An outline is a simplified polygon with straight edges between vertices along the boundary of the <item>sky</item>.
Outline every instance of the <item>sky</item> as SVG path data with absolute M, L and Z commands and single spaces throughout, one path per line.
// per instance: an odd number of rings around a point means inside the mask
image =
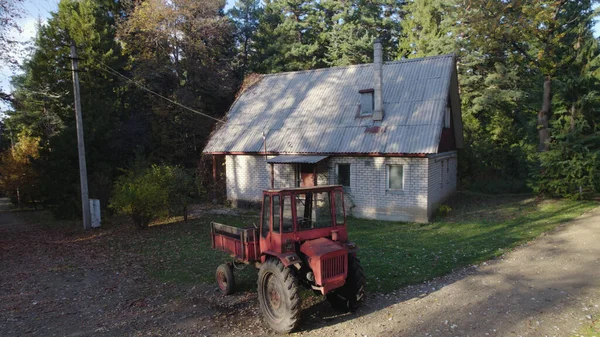
M 51 12 L 55 12 L 57 9 L 59 0 L 24 0 L 22 17 L 18 22 L 23 32 L 13 32 L 13 37 L 20 41 L 25 42 L 29 41 L 35 36 L 36 30 L 36 23 L 40 20 L 44 23 L 48 18 Z M 15 73 L 5 65 L 0 65 L 0 87 L 5 91 L 10 91 L 10 77 Z M 595 36 L 600 36 L 600 22 L 597 22 L 595 26 L 594 25 Z M 234 0 L 227 0 L 226 10 L 232 6 Z M 0 103 L 0 111 L 7 109 L 9 107 Z

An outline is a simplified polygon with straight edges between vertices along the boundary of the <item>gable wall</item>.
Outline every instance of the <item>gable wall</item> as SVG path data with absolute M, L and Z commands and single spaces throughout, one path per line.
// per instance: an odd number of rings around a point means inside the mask
M 443 153 L 429 156 L 428 171 L 429 175 L 428 178 L 429 182 L 428 191 L 428 203 L 429 213 L 431 216 L 445 200 L 456 192 L 457 184 L 457 152 L 455 151 Z

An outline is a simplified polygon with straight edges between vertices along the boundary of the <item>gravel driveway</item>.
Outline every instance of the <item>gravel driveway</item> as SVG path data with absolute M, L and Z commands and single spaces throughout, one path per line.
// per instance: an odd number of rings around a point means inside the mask
M 459 271 L 428 283 L 403 289 L 395 296 L 371 298 L 365 308 L 346 321 L 319 327 L 300 334 L 308 336 L 470 336 L 571 336 L 583 326 L 590 325 L 600 312 L 600 207 L 526 245 L 520 247 L 499 259 Z
M 75 237 L 65 237 L 37 228 L 20 225 L 11 214 L 0 211 L 0 336 L 86 336 L 90 335 L 113 336 L 256 336 L 272 334 L 259 317 L 256 293 L 240 293 L 226 297 L 220 296 L 214 286 L 202 286 L 163 284 L 148 277 L 141 265 L 129 265 L 134 258 L 106 250 L 106 244 L 95 244 L 103 238 L 93 238 L 83 241 Z M 588 326 L 600 311 L 600 207 L 575 220 L 493 261 L 461 270 L 427 283 L 407 287 L 388 295 L 370 294 L 365 306 L 353 314 L 339 315 L 325 302 L 306 302 L 301 329 L 295 335 L 312 336 L 571 336 L 583 326 Z

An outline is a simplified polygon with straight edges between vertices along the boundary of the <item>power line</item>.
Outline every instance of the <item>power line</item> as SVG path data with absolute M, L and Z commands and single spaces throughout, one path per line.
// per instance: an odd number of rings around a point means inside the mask
M 120 73 L 102 62 L 98 61 L 101 66 L 105 68 L 104 70 L 109 73 L 122 78 L 134 84 L 144 90 L 171 103 L 179 106 L 185 109 L 195 113 L 222 123 L 227 123 L 223 120 L 219 119 L 186 106 L 178 102 L 168 98 L 155 92 L 140 84 L 134 80 Z

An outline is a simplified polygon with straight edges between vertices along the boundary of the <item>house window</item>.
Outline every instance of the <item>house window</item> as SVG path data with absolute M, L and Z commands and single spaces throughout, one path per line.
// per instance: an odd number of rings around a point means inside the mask
M 404 180 L 403 169 L 403 165 L 387 165 L 387 185 L 386 190 L 403 190 Z
M 364 89 L 366 90 L 361 90 L 359 91 L 360 95 L 360 116 L 365 116 L 372 115 L 374 107 L 374 101 L 373 97 L 374 91 L 373 89 Z
M 444 127 L 446 128 L 450 128 L 451 126 L 451 110 L 450 106 L 447 106 L 445 113 L 444 120 Z
M 345 187 L 350 187 L 350 164 L 337 164 L 337 184 L 341 185 Z

